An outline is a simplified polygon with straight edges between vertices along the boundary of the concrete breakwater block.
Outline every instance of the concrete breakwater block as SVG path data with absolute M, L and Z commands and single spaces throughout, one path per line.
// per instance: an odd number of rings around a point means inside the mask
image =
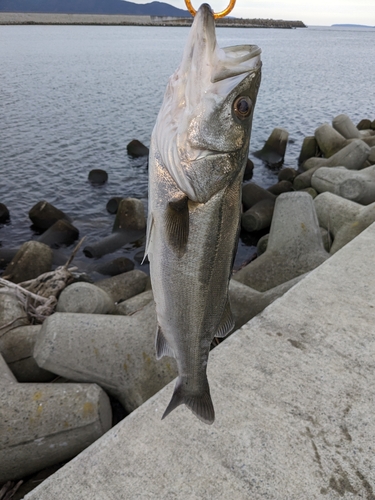
M 361 135 L 358 129 L 349 117 L 345 114 L 341 114 L 332 119 L 332 124 L 335 130 L 339 132 L 341 135 L 347 139 L 351 139 L 360 138 Z
M 56 375 L 40 368 L 37 364 L 33 357 L 33 352 L 37 335 L 41 329 L 41 325 L 27 325 L 15 328 L 9 328 L 1 331 L 0 338 L 0 353 L 16 378 L 18 382 L 44 382 L 51 381 Z
M 130 315 L 140 310 L 148 304 L 154 300 L 153 293 L 151 289 L 143 292 L 120 303 L 116 307 L 116 314 Z
M 111 428 L 112 414 L 108 396 L 95 384 L 20 384 L 14 383 L 0 385 L 0 484 L 9 480 L 18 479 L 49 466 L 71 458 L 79 453 Z
M 327 229 L 333 236 L 333 242 L 330 251 L 331 254 L 335 253 L 366 229 L 375 221 L 375 202 L 365 207 L 359 204 L 341 197 L 329 192 L 319 194 L 315 199 L 314 202 L 319 223 L 322 227 Z
M 47 201 L 40 201 L 32 207 L 29 212 L 29 217 L 32 222 L 37 228 L 42 229 L 47 229 L 60 219 L 64 219 L 71 223 L 71 218 L 62 211 L 58 209 Z
M 359 170 L 363 167 L 370 154 L 371 148 L 360 139 L 355 139 L 329 158 L 311 158 L 303 164 L 303 168 L 305 171 L 317 167 L 331 167 L 342 166 L 352 170 Z
M 6 386 L 10 384 L 17 383 L 17 381 L 15 377 L 5 361 L 1 354 L 0 355 L 0 392 L 2 389 L 2 385 Z
M 329 255 L 324 249 L 320 230 L 312 197 L 307 193 L 299 192 L 283 193 L 277 198 L 266 252 L 235 274 L 233 279 L 262 292 L 288 281 L 315 268 L 327 259 Z
M 155 307 L 153 302 L 147 305 L 139 312 L 130 316 L 89 314 L 55 313 L 44 322 L 35 345 L 34 357 L 40 367 L 79 382 L 95 382 L 119 400 L 127 411 L 131 412 L 173 379 L 177 373 L 174 359 L 167 357 L 157 361 L 155 354 L 155 337 L 157 325 Z
M 74 283 L 65 288 L 60 294 L 56 308 L 57 312 L 83 313 L 92 314 L 112 314 L 115 310 L 115 305 L 113 299 L 101 288 L 90 283 L 78 282 L 79 283 Z
M 51 271 L 53 255 L 50 247 L 42 243 L 35 241 L 28 241 L 22 245 L 10 263 L 9 263 L 4 272 L 3 278 L 16 283 L 20 283 L 24 281 L 32 280 L 45 273 Z
M 242 228 L 249 232 L 256 231 L 269 227 L 272 221 L 273 213 L 274 211 L 275 201 L 271 199 L 263 199 L 251 207 L 251 208 L 241 215 L 241 224 Z
M 149 278 L 147 274 L 139 270 L 134 270 L 117 275 L 113 277 L 97 281 L 96 285 L 107 293 L 115 303 L 119 303 L 145 291 Z
M 327 159 L 330 157 L 341 149 L 345 145 L 346 139 L 329 124 L 325 123 L 320 126 L 316 129 L 314 134 L 318 144 L 319 148 Z
M 250 322 L 211 352 L 208 373 L 216 415 L 215 425 L 207 426 L 199 421 L 182 405 L 164 420 L 160 420 L 173 390 L 174 382 L 143 405 L 90 447 L 27 495 L 25 500 L 110 500 L 147 498 L 151 499 L 284 500 L 338 500 L 371 499 L 374 489 L 374 450 L 375 420 L 373 416 L 373 402 L 375 398 L 375 334 L 374 330 L 375 266 L 369 266 L 375 253 L 375 226 L 372 226 L 304 279 Z
M 4 288 L 0 288 L 0 328 L 7 327 L 7 329 L 22 326 L 30 324 L 26 314 L 20 302 L 17 298 L 14 293 L 9 291 Z M 1 331 L 6 332 L 6 329 Z
M 242 188 L 242 201 L 245 211 L 249 209 L 255 205 L 259 202 L 265 200 L 276 200 L 276 196 L 269 191 L 263 188 L 252 182 L 244 184 Z
M 287 130 L 283 128 L 275 128 L 267 140 L 264 146 L 261 150 L 252 154 L 257 157 L 261 159 L 268 164 L 272 166 L 279 166 L 283 163 L 286 149 L 288 141 L 289 134 Z
M 330 168 L 324 167 L 320 168 L 313 174 L 311 182 L 313 187 L 320 193 L 328 191 L 350 200 L 364 205 L 368 205 L 375 202 L 375 166 L 371 166 L 359 171 L 355 171 L 349 170 L 344 167 L 338 167 Z

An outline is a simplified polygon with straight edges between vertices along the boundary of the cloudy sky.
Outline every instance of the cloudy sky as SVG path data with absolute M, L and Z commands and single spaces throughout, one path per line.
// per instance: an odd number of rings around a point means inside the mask
M 236 5 L 232 13 L 235 17 L 254 18 L 266 18 L 290 20 L 301 20 L 308 25 L 314 25 L 351 24 L 361 24 L 375 26 L 375 0 L 316 0 L 307 2 L 303 0 L 237 0 Z M 229 0 L 210 0 L 208 2 L 215 11 L 223 10 L 229 2 Z M 186 8 L 184 0 L 160 0 L 180 8 Z M 204 0 L 192 0 L 192 5 L 197 9 Z M 152 0 L 130 0 L 139 3 L 145 3 Z

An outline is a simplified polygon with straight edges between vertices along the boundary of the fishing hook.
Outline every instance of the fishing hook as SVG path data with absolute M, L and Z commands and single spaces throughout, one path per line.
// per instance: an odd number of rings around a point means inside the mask
M 224 17 L 230 13 L 234 7 L 236 2 L 236 0 L 230 0 L 228 5 L 223 11 L 216 13 L 214 11 L 214 18 L 216 19 Z M 185 3 L 189 11 L 192 15 L 194 17 L 197 11 L 194 8 L 191 3 L 191 0 L 185 0 Z

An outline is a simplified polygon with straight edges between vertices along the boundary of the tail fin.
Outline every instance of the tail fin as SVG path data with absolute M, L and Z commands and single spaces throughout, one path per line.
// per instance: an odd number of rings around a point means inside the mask
M 212 425 L 215 419 L 215 414 L 207 380 L 207 388 L 199 394 L 191 395 L 193 394 L 184 394 L 183 386 L 180 378 L 178 378 L 172 398 L 162 417 L 162 420 L 171 413 L 175 409 L 182 404 L 185 404 L 202 422 Z

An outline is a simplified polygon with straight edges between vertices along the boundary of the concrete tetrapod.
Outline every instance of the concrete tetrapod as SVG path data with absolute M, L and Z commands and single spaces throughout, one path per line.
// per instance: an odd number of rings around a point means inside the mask
M 152 301 L 140 311 L 130 316 L 68 313 L 56 313 L 45 320 L 35 345 L 34 357 L 40 367 L 75 381 L 97 383 L 120 401 L 126 410 L 130 413 L 173 379 L 177 373 L 174 359 L 167 357 L 157 361 L 154 347 L 157 324 L 155 306 Z
M 329 259 L 250 322 L 211 352 L 209 370 L 211 392 L 216 412 L 216 420 L 214 426 L 206 426 L 191 415 L 185 407 L 180 406 L 165 420 L 160 419 L 169 400 L 174 383 L 158 393 L 75 459 L 67 464 L 26 496 L 24 500 L 133 500 L 137 499 L 190 500 L 371 500 L 374 489 L 374 450 L 375 420 L 373 416 L 373 402 L 375 398 L 375 334 L 374 330 L 375 266 L 369 265 L 375 254 L 375 226 L 372 226 L 341 251 Z
M 341 197 L 329 192 L 325 192 L 317 196 L 314 201 L 317 215 L 320 225 L 332 233 L 334 239 L 330 251 L 332 255 L 357 236 L 375 221 L 375 202 L 365 207 L 359 204 Z
M 0 484 L 9 480 L 18 479 L 49 466 L 74 457 L 110 429 L 112 418 L 111 408 L 108 397 L 96 384 L 19 384 L 14 380 L 2 357 L 0 357 Z
M 268 246 L 266 252 L 235 274 L 233 279 L 241 282 L 259 291 L 265 291 L 292 279 L 313 269 L 318 266 L 328 258 L 329 254 L 324 250 L 321 233 L 316 215 L 312 197 L 307 193 L 301 192 L 282 193 L 277 199 L 270 231 Z
M 333 128 L 343 136 L 347 139 L 356 138 L 360 138 L 361 136 L 360 132 L 350 118 L 345 114 L 341 114 L 336 116 L 332 121 Z
M 318 144 L 319 148 L 323 153 L 326 158 L 330 157 L 338 151 L 344 146 L 346 139 L 331 126 L 327 122 L 316 129 L 314 134 Z
M 347 199 L 364 205 L 368 205 L 375 202 L 375 165 L 359 171 L 355 171 L 349 170 L 344 167 L 338 167 L 330 168 L 324 167 L 320 168 L 313 174 L 311 182 L 312 186 L 320 193 L 328 191 Z
M 357 139 L 352 141 L 336 153 L 329 158 L 309 158 L 303 165 L 303 169 L 306 171 L 310 169 L 324 166 L 329 167 L 343 166 L 351 170 L 358 170 L 363 167 L 370 154 L 371 148 L 360 139 Z

